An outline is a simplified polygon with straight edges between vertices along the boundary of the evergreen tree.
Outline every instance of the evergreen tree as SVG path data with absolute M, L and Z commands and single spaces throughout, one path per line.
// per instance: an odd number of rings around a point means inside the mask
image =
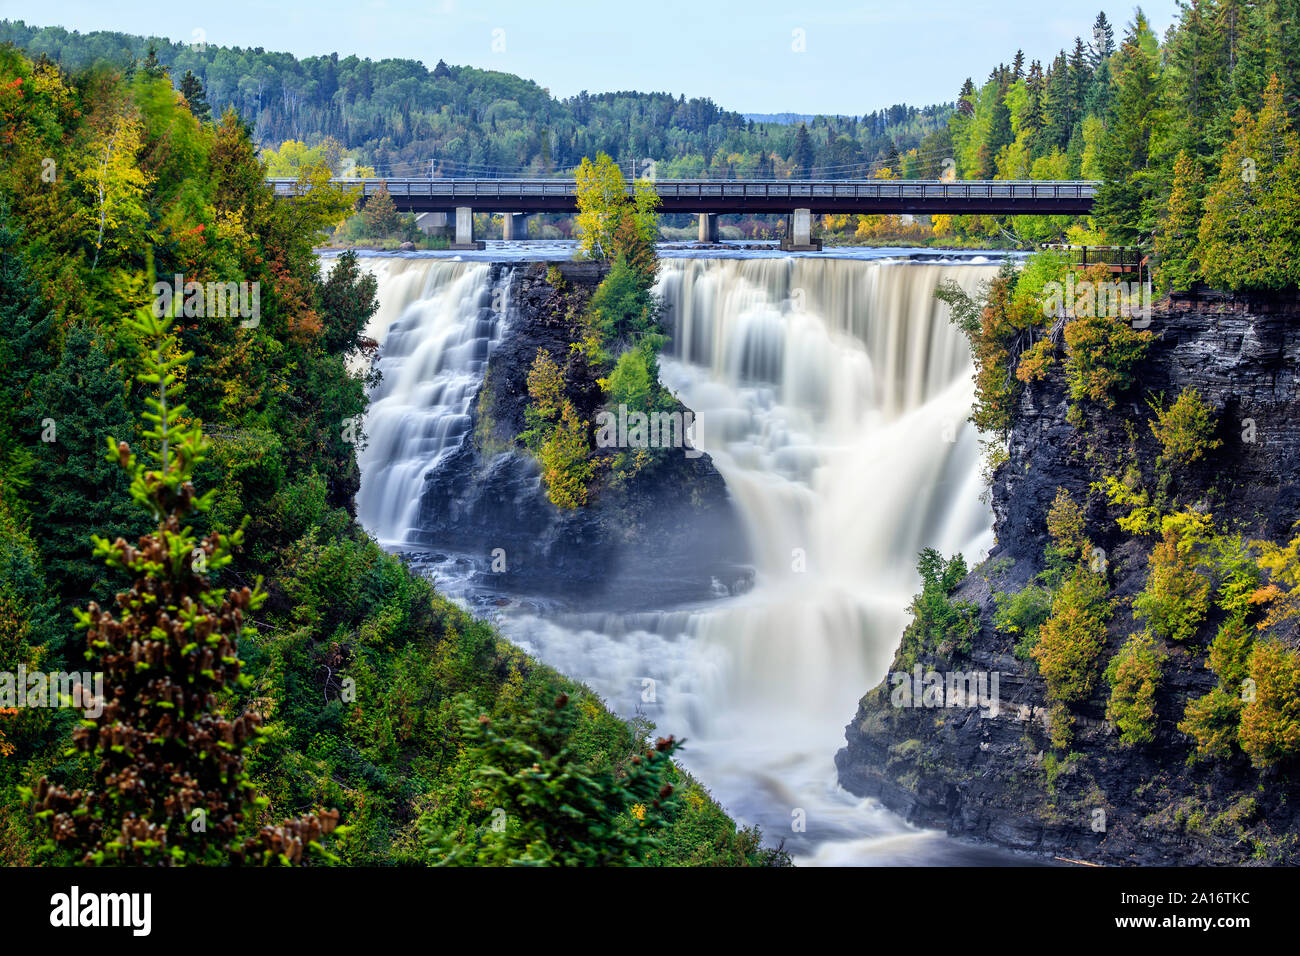
M 49 580 L 55 583 L 64 604 L 79 603 L 91 594 L 108 592 L 123 580 L 100 562 L 87 562 L 85 557 L 92 528 L 114 536 L 133 538 L 145 527 L 127 496 L 127 483 L 119 470 L 103 460 L 100 451 L 107 436 L 130 434 L 132 425 L 125 398 L 125 384 L 93 331 L 79 322 L 68 330 L 59 364 L 40 381 L 19 432 L 34 451 L 30 487 L 31 511 L 40 517 L 32 525 L 32 534 L 41 550 Z
M 354 251 L 348 250 L 339 256 L 321 287 L 322 316 L 323 320 L 322 346 L 327 352 L 348 355 L 364 344 L 361 337 L 367 322 L 377 308 L 377 279 L 375 275 L 360 268 Z
M 1046 91 L 1044 99 L 1044 109 L 1046 117 L 1047 145 L 1051 148 L 1065 148 L 1070 137 L 1075 121 L 1070 88 L 1068 64 L 1065 52 L 1061 51 L 1048 69 L 1046 79 Z
M 1284 99 L 1293 124 L 1300 122 L 1300 0 L 1273 0 L 1271 7 L 1272 18 L 1269 27 L 1268 49 L 1271 53 L 1268 67 L 1270 72 L 1280 78 L 1283 85 Z
M 1190 0 L 1177 27 L 1171 33 L 1165 50 L 1167 95 L 1172 123 L 1167 137 L 1170 149 L 1176 152 L 1186 152 L 1195 160 L 1203 163 L 1207 171 L 1216 146 L 1212 134 L 1218 125 L 1210 119 L 1220 110 L 1226 76 L 1226 67 L 1222 54 L 1222 46 L 1215 37 L 1210 0 Z
M 242 753 L 259 732 L 260 717 L 251 711 L 231 720 L 220 711 L 221 699 L 240 683 L 239 639 L 247 616 L 266 599 L 260 587 L 216 591 L 210 576 L 230 564 L 244 532 L 197 538 L 183 522 L 210 507 L 214 491 L 199 497 L 190 480 L 210 447 L 200 427 L 182 428 L 187 409 L 179 401 L 182 386 L 177 372 L 193 355 L 178 354 L 166 334 L 168 320 L 157 319 L 146 309 L 130 324 L 132 333 L 153 345 L 141 382 L 155 390 L 145 417 L 153 425 L 143 436 L 156 442 L 151 468 L 139 462 L 127 444 L 107 435 L 108 462 L 130 476 L 129 496 L 157 522 L 156 531 L 130 546 L 124 538 L 94 537 L 94 559 L 129 574 L 135 584 L 117 599 L 121 620 L 92 601 L 76 617 L 86 632 L 87 656 L 105 676 L 105 699 L 98 715 L 83 722 L 73 734 L 77 747 L 98 756 L 92 789 L 69 791 L 42 778 L 35 793 L 28 793 L 54 844 L 79 852 L 83 864 L 182 865 L 189 863 L 303 863 L 336 824 L 336 811 L 252 830 L 246 808 L 265 805 L 251 800 Z
M 890 170 L 891 174 L 891 178 L 898 178 L 901 174 L 901 157 L 895 144 L 891 142 L 885 159 L 884 168 Z
M 960 115 L 967 116 L 974 115 L 975 107 L 976 92 L 972 80 L 968 77 L 964 82 L 959 93 L 957 108 Z
M 1139 11 L 1114 59 L 1116 90 L 1101 151 L 1101 166 L 1105 182 L 1098 192 L 1093 211 L 1111 238 L 1125 244 L 1139 244 L 1147 241 L 1152 233 L 1157 199 L 1161 188 L 1160 171 L 1152 166 L 1151 140 L 1162 119 L 1156 40 L 1144 15 Z
M 1094 71 L 1107 59 L 1114 53 L 1114 43 L 1113 30 L 1104 11 L 1100 11 L 1094 23 L 1092 34 L 1093 39 L 1090 45 L 1090 65 Z
M 29 273 L 18 246 L 20 235 L 13 222 L 7 204 L 0 200 L 0 367 L 6 371 L 0 378 L 0 460 L 4 460 L 26 442 L 19 438 L 33 418 L 29 406 L 33 397 L 33 389 L 41 377 L 53 367 L 52 342 L 53 327 L 49 307 Z
M 810 137 L 805 124 L 801 123 L 798 128 L 793 151 L 789 158 L 794 168 L 795 177 L 806 179 L 811 177 L 815 157 Z
M 1230 80 L 1230 95 L 1227 103 L 1222 106 L 1219 112 L 1221 118 L 1235 114 L 1236 110 L 1244 106 L 1249 110 L 1254 110 L 1258 105 L 1269 82 L 1269 63 L 1274 58 L 1269 49 L 1269 27 L 1268 16 L 1264 4 L 1245 5 L 1240 14 L 1242 29 L 1236 44 Z M 1223 139 L 1227 138 L 1227 128 Z
M 373 196 L 368 197 L 362 211 L 362 215 L 368 234 L 373 237 L 383 238 L 390 237 L 396 233 L 401 224 L 401 217 L 385 184 L 381 184 L 379 191 Z
M 145 75 L 151 78 L 164 78 L 167 74 L 167 70 L 159 61 L 155 44 L 150 42 L 145 60 L 141 64 L 140 69 Z
M 1076 38 L 1074 49 L 1069 59 L 1068 71 L 1069 79 L 1069 91 L 1071 106 L 1071 131 L 1083 119 L 1084 108 L 1090 92 L 1093 76 L 1089 62 L 1088 51 L 1081 38 Z
M 587 770 L 575 745 L 576 713 L 567 695 L 561 694 L 551 707 L 537 707 L 511 727 L 498 729 L 486 714 L 474 716 L 471 708 L 462 712 L 466 738 L 473 741 L 483 770 L 479 772 L 489 793 L 485 805 L 505 812 L 499 827 L 491 816 L 467 838 L 425 823 L 421 831 L 434 861 L 443 865 L 583 866 L 636 865 L 660 843 L 657 834 L 674 812 L 676 800 L 671 757 L 680 745 L 671 737 L 661 739 L 631 759 L 621 773 Z
M 996 92 L 991 121 L 987 139 L 987 144 L 989 152 L 995 159 L 1004 148 L 1012 143 L 1014 137 L 1012 129 L 1011 114 L 1007 101 L 1006 91 L 1003 87 Z
M 201 81 L 190 70 L 186 70 L 181 82 L 179 90 L 186 100 L 193 115 L 202 122 L 210 118 L 211 110 L 206 98 Z
M 1032 154 L 1037 155 L 1045 151 L 1047 144 L 1045 134 L 1047 123 L 1045 108 L 1046 81 L 1039 61 L 1035 60 L 1031 63 L 1025 82 L 1027 97 L 1026 107 L 1020 121 L 1020 129 L 1026 133 L 1026 139 Z

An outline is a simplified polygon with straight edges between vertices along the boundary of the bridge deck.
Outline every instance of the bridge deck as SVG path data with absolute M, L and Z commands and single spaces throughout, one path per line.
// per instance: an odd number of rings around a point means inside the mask
M 750 181 L 660 180 L 655 183 L 665 213 L 787 213 L 796 208 L 808 208 L 812 213 L 1015 214 L 1089 214 L 1098 183 L 1089 181 L 936 181 L 908 180 L 826 181 L 790 180 Z M 363 201 L 386 186 L 399 211 L 450 212 L 461 206 L 482 212 L 567 213 L 576 211 L 576 186 L 573 180 L 464 180 L 416 178 L 336 179 L 336 183 L 361 187 Z M 294 179 L 270 178 L 277 195 L 292 196 L 298 188 Z

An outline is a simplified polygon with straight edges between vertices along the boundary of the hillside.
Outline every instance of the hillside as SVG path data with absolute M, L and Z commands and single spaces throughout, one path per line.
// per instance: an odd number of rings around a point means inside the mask
M 605 152 L 625 165 L 632 160 L 656 159 L 660 177 L 784 175 L 794 166 L 837 172 L 883 162 L 892 147 L 905 152 L 943 124 L 951 106 L 896 106 L 857 117 L 817 117 L 810 122 L 808 144 L 798 142 L 798 128 L 781 122 L 755 123 L 704 98 L 689 99 L 662 92 L 585 92 L 561 101 L 534 82 L 511 74 L 437 62 L 432 69 L 414 60 L 378 60 L 338 54 L 304 58 L 252 48 L 205 46 L 202 50 L 161 38 L 100 31 L 85 34 L 0 20 L 0 43 L 10 42 L 36 56 L 45 54 L 70 69 L 84 69 L 102 61 L 123 69 L 147 61 L 151 48 L 178 88 L 188 70 L 196 76 L 216 117 L 231 106 L 248 122 L 259 145 L 275 147 L 288 140 L 303 140 L 313 145 L 328 137 L 357 152 L 357 159 L 382 175 L 426 174 L 431 159 L 437 160 L 441 175 L 517 176 L 546 174 L 575 167 L 583 157 Z

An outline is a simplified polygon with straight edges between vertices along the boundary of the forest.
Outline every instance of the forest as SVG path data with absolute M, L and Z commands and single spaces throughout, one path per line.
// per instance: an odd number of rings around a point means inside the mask
M 531 660 L 385 552 L 355 523 L 356 419 L 365 411 L 367 378 L 348 363 L 375 347 L 359 333 L 376 307 L 375 281 L 347 254 L 322 273 L 312 243 L 353 207 L 352 194 L 324 183 L 301 203 L 274 200 L 251 131 L 233 109 L 198 115 L 160 63 L 147 61 L 128 74 L 103 64 L 75 72 L 5 46 L 0 54 L 0 334 L 0 671 L 104 671 L 113 700 L 93 719 L 65 706 L 0 709 L 0 859 L 5 863 L 588 863 L 763 864 L 788 862 L 781 851 L 760 847 L 757 830 L 741 830 L 671 758 L 681 742 L 644 743 L 651 728 L 615 718 L 591 692 Z M 189 284 L 255 284 L 257 308 L 245 316 L 195 306 Z M 551 814 L 529 814 L 527 826 L 499 826 L 498 811 L 514 819 L 545 794 Z M 161 307 L 155 277 L 188 292 Z
M 783 176 L 798 173 L 844 177 L 887 160 L 891 149 L 908 149 L 942 126 L 952 104 L 919 108 L 902 104 L 856 116 L 819 116 L 805 129 L 781 123 L 755 123 L 704 98 L 626 91 L 577 95 L 560 101 L 534 82 L 506 73 L 438 63 L 431 71 L 419 61 L 330 56 L 299 59 L 285 54 L 99 31 L 82 35 L 58 27 L 40 28 L 17 21 L 0 21 L 0 40 L 53 59 L 72 70 L 104 62 L 125 70 L 154 56 L 180 89 L 188 72 L 217 116 L 232 106 L 249 125 L 259 146 L 276 146 L 295 139 L 313 145 L 330 137 L 355 152 L 357 161 L 383 175 L 423 175 L 435 159 L 435 175 L 495 177 L 543 176 L 570 171 L 584 158 L 605 152 L 621 164 L 653 158 L 661 178 Z

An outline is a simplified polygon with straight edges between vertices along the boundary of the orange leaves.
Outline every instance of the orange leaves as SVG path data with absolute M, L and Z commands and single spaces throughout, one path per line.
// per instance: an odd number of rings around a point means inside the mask
M 275 278 L 274 285 L 275 295 L 285 315 L 289 336 L 300 342 L 308 342 L 320 336 L 323 330 L 323 321 L 314 308 L 311 290 L 306 281 L 296 275 L 282 259 L 277 258 L 269 265 Z
M 1249 661 L 1250 680 L 1254 682 L 1254 692 L 1242 711 L 1238 737 L 1241 746 L 1257 766 L 1268 766 L 1300 753 L 1300 653 L 1276 641 L 1262 641 L 1257 643 Z
M 6 741 L 3 729 L 0 729 L 0 757 L 10 756 L 15 750 L 14 745 Z M 16 716 L 18 712 L 16 708 L 0 708 L 0 717 L 7 717 Z

